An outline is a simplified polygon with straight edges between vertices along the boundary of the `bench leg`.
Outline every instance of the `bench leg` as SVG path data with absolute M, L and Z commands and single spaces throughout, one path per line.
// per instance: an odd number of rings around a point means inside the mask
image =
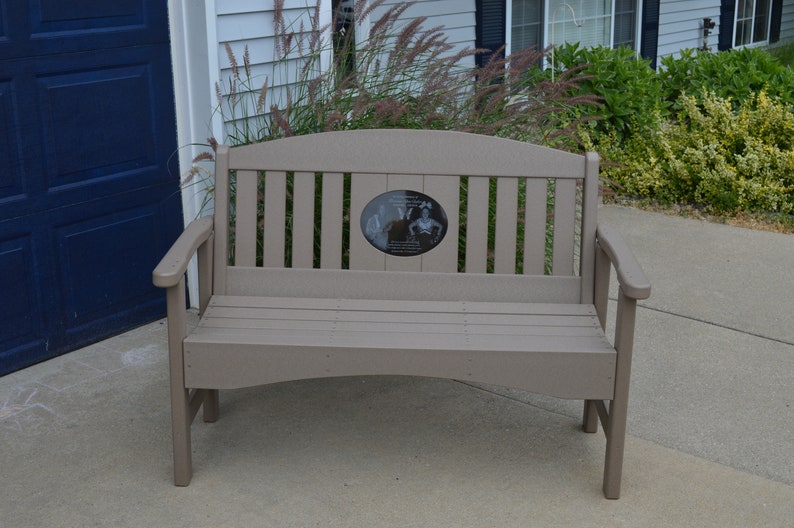
M 613 499 L 619 498 L 620 492 L 626 430 L 631 367 L 633 347 L 633 338 L 636 314 L 636 300 L 627 297 L 619 289 L 616 319 L 615 340 L 615 348 L 617 352 L 617 358 L 614 396 L 609 406 L 607 423 L 604 425 L 607 442 L 606 449 L 603 489 L 606 498 Z
M 606 438 L 606 452 L 603 485 L 603 491 L 606 498 L 611 499 L 618 499 L 620 494 L 625 442 L 626 422 L 626 414 L 627 406 L 625 401 L 621 402 L 612 400 L 609 407 L 609 419 L 605 428 Z
M 212 390 L 208 390 L 203 403 L 203 421 L 209 423 L 217 421 L 219 417 L 219 392 L 216 388 Z
M 183 340 L 186 333 L 186 325 L 185 306 L 186 302 L 184 277 L 178 285 L 167 289 L 169 367 L 170 377 L 171 410 L 174 472 L 174 481 L 176 486 L 186 486 L 190 483 L 192 472 L 190 426 L 193 416 L 190 409 L 190 394 L 184 383 L 184 371 Z
M 186 486 L 190 483 L 192 476 L 191 433 L 190 429 L 191 419 L 189 391 L 181 387 L 172 388 L 172 431 L 174 474 L 174 483 L 178 486 Z
M 587 433 L 596 433 L 598 429 L 598 415 L 596 405 L 594 400 L 584 400 L 583 425 L 583 431 Z

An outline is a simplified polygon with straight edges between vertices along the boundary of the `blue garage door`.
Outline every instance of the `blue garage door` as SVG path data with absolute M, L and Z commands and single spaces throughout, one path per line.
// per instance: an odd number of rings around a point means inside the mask
M 0 0 L 0 293 L 0 375 L 68 351 L 158 317 L 164 313 L 163 294 L 151 286 L 150 272 L 182 227 L 177 169 L 166 166 L 177 145 L 166 3 L 161 0 Z

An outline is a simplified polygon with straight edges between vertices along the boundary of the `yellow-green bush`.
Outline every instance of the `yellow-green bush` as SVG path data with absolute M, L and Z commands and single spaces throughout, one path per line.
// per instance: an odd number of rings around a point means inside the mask
M 697 98 L 685 95 L 679 99 L 680 110 L 674 119 L 658 117 L 653 124 L 645 126 L 641 133 L 636 133 L 627 141 L 621 141 L 616 137 L 599 137 L 596 143 L 585 135 L 586 147 L 600 151 L 605 159 L 604 175 L 608 183 L 620 194 L 649 198 L 660 202 L 699 203 L 714 212 L 756 211 L 794 213 L 794 111 L 790 105 L 771 98 L 762 92 L 747 98 L 736 107 L 731 100 L 708 93 Z

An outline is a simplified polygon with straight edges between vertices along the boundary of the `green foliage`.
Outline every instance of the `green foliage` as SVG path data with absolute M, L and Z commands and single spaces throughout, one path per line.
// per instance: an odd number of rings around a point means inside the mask
M 623 194 L 649 198 L 662 202 L 698 203 L 704 205 L 709 212 L 728 214 L 744 211 L 794 213 L 794 113 L 791 106 L 761 92 L 744 100 L 735 108 L 731 100 L 708 92 L 699 99 L 686 95 L 680 97 L 675 121 L 658 116 L 656 125 L 645 129 L 643 134 L 636 134 L 626 142 L 619 141 L 615 136 L 601 139 L 600 148 L 614 165 L 605 167 L 605 175 L 616 190 Z
M 586 149 L 601 152 L 604 162 L 603 174 L 608 185 L 617 193 L 665 203 L 699 204 L 712 213 L 764 212 L 791 215 L 794 211 L 794 90 L 794 73 L 769 52 L 759 48 L 748 48 L 718 53 L 684 49 L 678 57 L 663 57 L 657 74 L 643 61 L 634 60 L 632 50 L 581 49 L 577 46 L 566 46 L 557 51 L 558 67 L 586 64 L 579 87 L 603 98 L 605 104 L 597 109 L 596 126 L 580 126 L 580 137 Z
M 761 48 L 743 48 L 724 52 L 714 53 L 697 50 L 683 50 L 680 57 L 669 56 L 661 58 L 661 70 L 659 75 L 665 100 L 677 105 L 681 95 L 685 94 L 700 99 L 703 93 L 712 93 L 722 98 L 731 98 L 736 104 L 752 95 L 765 91 L 769 96 L 788 103 L 794 102 L 794 94 L 791 89 L 794 84 L 794 73 L 774 56 Z
M 634 50 L 623 47 L 615 49 L 603 47 L 583 48 L 576 44 L 567 44 L 555 50 L 553 67 L 561 71 L 578 69 L 576 93 L 579 95 L 590 94 L 597 96 L 603 104 L 597 106 L 590 106 L 580 110 L 591 117 L 596 116 L 596 120 L 591 121 L 590 125 L 597 133 L 616 134 L 620 137 L 629 136 L 637 126 L 642 127 L 648 126 L 653 122 L 654 116 L 665 108 L 659 80 L 649 61 L 639 58 Z
M 779 60 L 782 65 L 791 67 L 790 66 L 794 65 L 794 43 L 790 43 L 785 45 L 774 47 L 769 50 L 771 54 Z

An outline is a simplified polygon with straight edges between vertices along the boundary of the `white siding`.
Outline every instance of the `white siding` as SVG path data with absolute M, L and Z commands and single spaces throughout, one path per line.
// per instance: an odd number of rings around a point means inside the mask
M 408 20 L 421 16 L 428 17 L 424 25 L 427 29 L 443 25 L 449 43 L 454 46 L 453 53 L 468 47 L 473 48 L 475 44 L 475 29 L 476 25 L 475 10 L 475 0 L 420 0 L 408 9 L 404 16 Z M 393 5 L 398 4 L 400 0 L 387 0 L 380 9 L 384 10 Z M 373 19 L 377 18 L 382 11 L 376 11 L 373 15 Z M 470 65 L 474 66 L 474 59 L 470 57 Z
M 703 45 L 703 19 L 708 17 L 715 21 L 717 25 L 708 39 L 708 46 L 717 51 L 718 33 L 721 29 L 720 24 L 720 0 L 663 0 L 660 4 L 660 14 L 657 56 L 678 55 L 681 49 L 698 48 Z M 732 28 L 727 29 L 732 32 Z
M 237 90 L 248 89 L 251 93 L 235 102 L 234 115 L 239 118 L 246 115 L 251 116 L 257 113 L 256 105 L 261 88 L 266 82 L 268 86 L 268 99 L 263 108 L 268 109 L 271 103 L 279 101 L 286 85 L 294 81 L 299 68 L 294 61 L 289 62 L 277 61 L 278 56 L 273 1 L 255 2 L 248 0 L 206 0 L 215 4 L 214 28 L 217 35 L 215 41 L 210 43 L 216 58 L 215 68 L 210 70 L 215 74 L 210 80 L 215 94 L 216 85 L 221 85 L 221 93 L 228 94 L 233 76 L 233 64 L 227 49 L 227 45 L 236 63 L 244 86 L 236 86 Z M 288 33 L 308 33 L 315 4 L 314 0 L 284 0 L 284 21 Z M 213 114 L 213 136 L 220 141 L 227 141 L 223 130 L 228 130 L 229 119 L 217 112 Z M 319 27 L 327 26 L 331 18 L 331 0 L 321 0 Z M 244 56 L 247 47 L 250 69 L 246 74 L 244 66 Z M 214 106 L 219 103 L 215 97 Z M 229 109 L 228 98 L 225 104 Z
M 248 0 L 206 0 L 215 2 L 217 42 L 209 44 L 217 54 L 216 74 L 211 80 L 214 89 L 215 82 L 221 82 L 226 92 L 232 73 L 232 66 L 226 49 L 227 43 L 238 63 L 238 67 L 242 68 L 244 51 L 248 47 L 253 80 L 251 88 L 257 91 L 267 79 L 271 94 L 278 98 L 279 88 L 293 81 L 296 69 L 273 63 L 276 56 L 276 44 L 272 2 L 252 2 Z M 403 18 L 406 22 L 423 15 L 428 18 L 423 27 L 427 29 L 442 25 L 449 41 L 454 47 L 452 54 L 466 47 L 474 47 L 475 37 L 475 0 L 420 0 L 403 14 Z M 285 16 L 288 28 L 296 33 L 310 28 L 310 18 L 314 5 L 314 0 L 285 0 Z M 331 15 L 331 0 L 322 0 L 320 28 L 330 23 Z M 392 5 L 400 3 L 399 0 L 388 0 L 370 15 L 370 23 L 374 22 Z M 221 137 L 223 126 L 216 113 L 213 129 L 215 137 Z M 250 114 L 255 111 L 251 106 L 256 98 L 249 98 L 249 108 L 239 111 Z M 469 57 L 464 64 L 474 66 L 474 57 Z M 293 78 L 284 78 L 284 72 L 288 72 Z

